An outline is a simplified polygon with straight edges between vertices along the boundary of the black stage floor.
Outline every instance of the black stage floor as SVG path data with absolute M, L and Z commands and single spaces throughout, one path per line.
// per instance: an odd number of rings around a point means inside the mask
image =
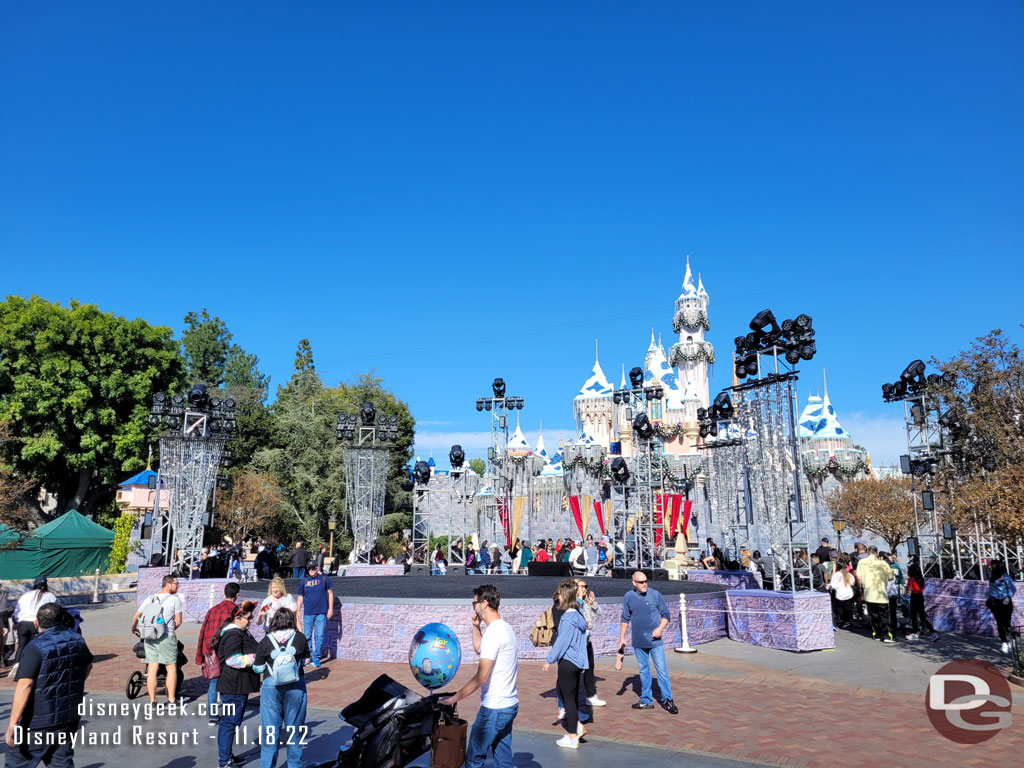
M 549 599 L 562 579 L 555 577 L 484 575 L 448 576 L 406 576 L 382 577 L 332 577 L 333 591 L 338 598 L 385 598 L 395 600 L 435 599 L 440 600 L 471 598 L 473 587 L 480 584 L 494 584 L 504 599 Z M 691 594 L 723 591 L 723 586 L 687 581 L 657 581 L 651 585 L 665 596 L 677 596 L 681 593 Z M 587 583 L 598 598 L 621 598 L 632 586 L 630 581 L 605 577 L 587 577 Z M 264 597 L 267 593 L 268 581 L 242 583 L 240 592 L 243 597 Z M 299 580 L 286 579 L 288 592 L 294 594 Z

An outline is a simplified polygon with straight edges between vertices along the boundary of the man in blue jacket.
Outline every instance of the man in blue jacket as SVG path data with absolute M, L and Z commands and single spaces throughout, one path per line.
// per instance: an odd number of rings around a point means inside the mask
M 41 761 L 54 768 L 73 767 L 73 750 L 71 737 L 78 728 L 80 717 L 78 709 L 84 698 L 84 683 L 91 670 L 93 657 L 81 635 L 66 626 L 64 611 L 58 603 L 50 603 L 39 607 L 35 621 L 39 634 L 24 649 L 19 666 L 9 721 L 5 736 L 7 746 L 6 763 L 9 767 L 35 766 Z
M 632 645 L 639 669 L 642 689 L 640 700 L 632 705 L 632 709 L 645 710 L 654 708 L 651 687 L 652 678 L 650 666 L 653 661 L 662 697 L 662 707 L 673 715 L 679 712 L 673 700 L 667 670 L 662 635 L 669 622 L 670 614 L 663 597 L 657 590 L 649 588 L 645 572 L 637 570 L 632 575 L 633 590 L 625 595 L 620 621 L 620 652 L 624 645 L 627 628 L 632 624 Z

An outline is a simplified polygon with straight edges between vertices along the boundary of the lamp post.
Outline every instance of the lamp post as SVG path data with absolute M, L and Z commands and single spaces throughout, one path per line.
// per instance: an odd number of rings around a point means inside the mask
M 333 560 L 333 549 L 334 533 L 337 521 L 335 514 L 332 512 L 328 519 L 328 524 L 330 533 L 329 550 L 329 558 Z
M 838 551 L 842 553 L 841 540 L 842 531 L 844 530 L 846 522 L 844 518 L 840 515 L 836 515 L 832 520 L 832 526 L 836 533 L 838 538 L 837 545 Z

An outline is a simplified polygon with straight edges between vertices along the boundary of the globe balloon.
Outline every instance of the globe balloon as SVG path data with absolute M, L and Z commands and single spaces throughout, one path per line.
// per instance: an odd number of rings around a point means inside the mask
M 415 634 L 410 647 L 409 658 L 410 668 L 416 680 L 427 689 L 434 690 L 447 685 L 454 677 L 460 664 L 461 654 L 459 641 L 452 629 L 442 623 L 430 623 L 420 628 Z

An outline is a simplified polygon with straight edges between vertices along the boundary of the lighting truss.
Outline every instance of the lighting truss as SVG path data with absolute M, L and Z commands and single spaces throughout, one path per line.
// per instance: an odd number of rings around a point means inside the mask
M 503 378 L 495 378 L 492 384 L 492 396 L 475 399 L 477 411 L 487 410 L 491 415 L 491 445 L 488 449 L 486 475 L 494 492 L 493 503 L 484 504 L 484 517 L 480 522 L 480 534 L 493 544 L 497 537 L 501 533 L 507 544 L 511 544 L 511 515 L 514 473 L 506 455 L 509 436 L 508 412 L 512 410 L 523 410 L 524 398 L 505 394 L 506 388 Z

